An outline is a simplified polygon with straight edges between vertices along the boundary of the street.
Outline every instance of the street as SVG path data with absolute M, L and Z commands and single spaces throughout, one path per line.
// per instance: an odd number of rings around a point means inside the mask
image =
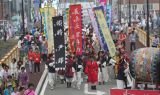
M 66 83 L 64 84 L 60 84 L 59 78 L 57 82 L 56 80 L 56 88 L 53 90 L 51 90 L 51 85 L 50 87 L 48 83 L 47 82 L 47 86 L 45 91 L 44 94 L 40 94 L 43 95 L 53 95 L 51 94 L 58 95 L 110 95 L 109 91 L 111 87 L 112 88 L 113 88 L 117 86 L 116 84 L 116 80 L 114 78 L 114 72 L 112 72 L 111 82 L 110 80 L 107 84 L 106 82 L 105 85 L 98 85 L 98 82 L 97 85 L 97 89 L 96 91 L 92 90 L 91 91 L 90 85 L 91 84 L 86 82 L 88 81 L 84 78 L 83 77 L 84 81 L 81 85 L 81 89 L 79 91 L 76 87 L 76 89 L 73 89 L 73 82 L 72 84 L 72 88 L 67 88 L 67 84 Z M 44 85 L 45 87 L 45 82 Z M 87 90 L 88 87 L 88 92 Z

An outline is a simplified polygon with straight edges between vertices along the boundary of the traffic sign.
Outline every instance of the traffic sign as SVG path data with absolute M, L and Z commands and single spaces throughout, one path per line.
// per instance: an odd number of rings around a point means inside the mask
M 34 4 L 37 4 L 41 2 L 39 1 L 33 1 Z M 42 1 L 41 1 L 42 4 L 44 2 Z

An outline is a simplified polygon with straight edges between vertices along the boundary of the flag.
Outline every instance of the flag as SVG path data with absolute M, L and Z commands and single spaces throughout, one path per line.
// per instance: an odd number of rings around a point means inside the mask
M 25 12 L 24 24 L 25 24 L 25 28 L 29 27 L 28 26 L 27 19 L 27 14 Z
M 3 18 L 3 28 L 4 38 L 4 42 L 6 42 L 7 32 L 6 34 L 5 27 L 5 22 Z
M 21 29 L 20 24 L 20 18 L 18 14 L 17 19 L 17 23 L 18 33 L 20 33 L 20 27 Z

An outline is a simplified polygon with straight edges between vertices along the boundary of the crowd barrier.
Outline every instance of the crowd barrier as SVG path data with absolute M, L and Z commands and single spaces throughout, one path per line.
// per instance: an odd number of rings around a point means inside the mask
M 10 50 L 0 61 L 0 65 L 1 67 L 2 63 L 6 63 L 9 67 L 11 62 L 12 64 L 12 59 L 15 58 L 18 62 L 19 58 L 19 52 L 18 45 L 14 46 L 16 47 L 12 47 L 14 48 Z
M 138 40 L 145 46 L 147 46 L 147 35 L 146 31 L 143 30 L 139 28 L 135 27 L 132 26 L 133 29 L 134 27 L 137 32 L 137 35 L 139 39 Z M 152 47 L 152 40 L 153 38 L 150 34 L 149 36 L 149 46 Z M 160 48 L 160 42 L 158 45 L 158 48 Z

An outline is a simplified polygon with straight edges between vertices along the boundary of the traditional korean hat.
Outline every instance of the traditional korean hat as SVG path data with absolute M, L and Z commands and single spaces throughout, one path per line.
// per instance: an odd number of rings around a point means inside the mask
M 53 57 L 53 53 L 52 53 L 48 55 L 48 59 L 50 60 L 50 57 Z
M 122 48 L 122 45 L 118 45 L 117 48 Z
M 124 49 L 121 49 L 121 51 L 124 51 Z
M 94 58 L 94 56 L 92 55 L 90 55 L 89 58 Z
M 86 49 L 85 53 L 89 53 L 88 49 L 87 51 Z

